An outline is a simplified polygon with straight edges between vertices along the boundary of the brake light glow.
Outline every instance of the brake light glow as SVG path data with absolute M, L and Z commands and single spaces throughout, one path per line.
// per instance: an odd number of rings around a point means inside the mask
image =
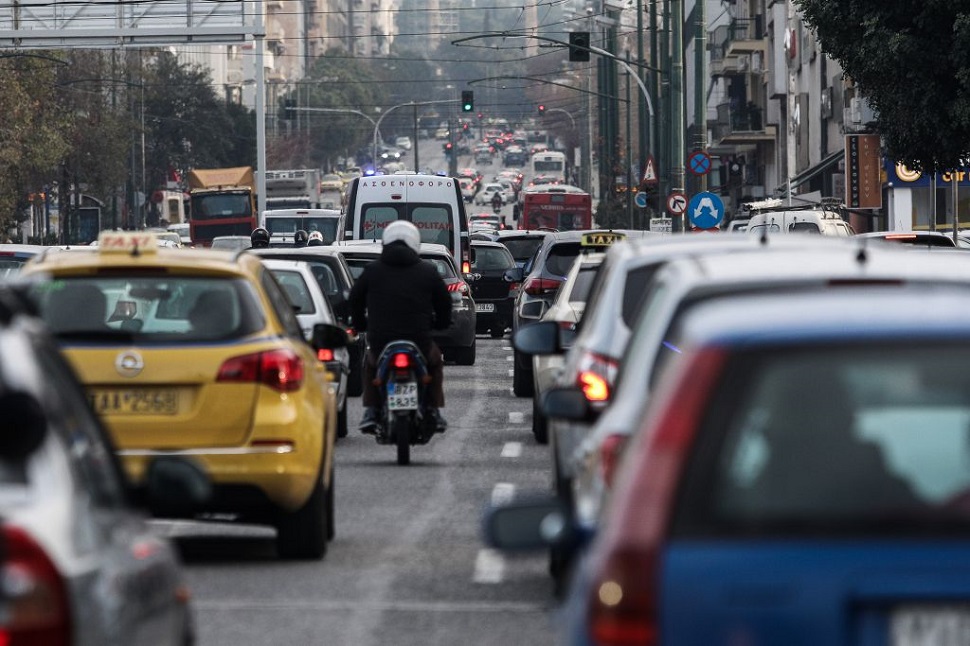
M 290 349 L 279 349 L 230 358 L 223 363 L 217 375 L 217 382 L 242 383 L 257 382 L 280 392 L 290 392 L 299 390 L 303 382 L 304 372 L 302 359 Z
M 582 371 L 578 376 L 579 383 L 584 394 L 588 401 L 595 401 L 600 402 L 608 400 L 610 392 L 609 386 L 603 377 L 596 373 L 591 371 Z
M 392 359 L 392 364 L 395 369 L 405 369 L 409 368 L 410 364 L 410 356 L 406 353 L 395 353 Z
M 619 365 L 617 360 L 608 356 L 587 351 L 583 353 L 578 363 L 577 385 L 583 390 L 584 394 L 590 402 L 606 402 L 609 398 L 618 373 Z
M 3 625 L 0 629 L 0 644 L 22 645 L 67 646 L 71 640 L 70 609 L 65 582 L 54 564 L 39 544 L 24 529 L 8 525 L 3 527 L 4 562 L 0 574 L 6 608 Z
M 446 284 L 448 292 L 452 292 L 464 294 L 468 293 L 469 289 L 468 285 L 463 281 L 457 281 Z
M 462 273 L 465 274 L 470 273 L 471 269 L 469 261 L 463 261 L 462 264 Z
M 655 645 L 659 642 L 658 609 L 659 556 L 673 510 L 676 490 L 707 401 L 716 385 L 726 359 L 726 353 L 722 349 L 710 348 L 699 352 L 683 364 L 656 399 L 658 415 L 648 417 L 644 428 L 639 429 L 626 452 L 625 467 L 618 472 L 611 503 L 610 521 L 605 524 L 591 554 L 592 583 L 587 601 L 587 619 L 592 643 L 601 646 Z
M 542 278 L 537 278 L 533 277 L 528 279 L 523 285 L 523 291 L 527 294 L 536 296 L 554 293 L 560 288 L 561 281 L 556 279 Z
M 318 350 L 317 356 L 319 361 L 324 362 L 329 362 L 334 360 L 334 353 L 332 349 L 326 348 L 322 348 Z

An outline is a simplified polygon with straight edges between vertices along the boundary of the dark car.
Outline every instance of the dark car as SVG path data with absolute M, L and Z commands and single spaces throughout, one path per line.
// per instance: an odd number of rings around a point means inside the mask
M 507 280 L 505 274 L 507 270 L 515 267 L 514 259 L 508 249 L 503 245 L 497 242 L 475 240 L 471 241 L 471 277 L 469 281 L 477 312 L 476 333 L 489 333 L 494 338 L 501 338 L 511 325 L 512 307 L 518 284 Z
M 342 255 L 331 246 L 316 246 L 297 248 L 274 248 L 251 250 L 251 252 L 261 257 L 289 260 L 303 261 L 309 263 L 317 281 L 330 303 L 339 324 L 352 329 L 348 298 L 354 279 L 352 270 Z M 362 360 L 365 343 L 363 336 L 352 335 L 355 341 L 348 346 L 351 371 L 348 376 L 347 395 L 356 397 L 362 394 Z
M 499 232 L 492 238 L 507 247 L 512 255 L 517 267 L 522 267 L 535 253 L 541 245 L 544 238 L 549 232 L 528 230 L 505 230 Z

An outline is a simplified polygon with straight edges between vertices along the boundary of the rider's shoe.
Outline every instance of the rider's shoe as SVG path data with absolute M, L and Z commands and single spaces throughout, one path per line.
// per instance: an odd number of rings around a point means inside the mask
M 437 432 L 442 433 L 446 431 L 448 426 L 448 422 L 441 414 L 439 409 L 435 408 L 431 408 L 427 411 L 434 421 Z
M 359 425 L 359 429 L 362 433 L 369 434 L 376 434 L 377 429 L 379 422 L 379 410 L 375 407 L 365 407 L 361 421 Z

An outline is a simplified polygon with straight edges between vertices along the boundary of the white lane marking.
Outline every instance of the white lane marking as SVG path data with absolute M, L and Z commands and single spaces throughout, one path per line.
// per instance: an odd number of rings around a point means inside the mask
M 514 347 L 510 346 L 503 346 L 502 349 L 506 351 L 512 351 Z
M 506 360 L 510 362 L 514 360 L 514 357 L 510 355 L 506 357 Z
M 522 450 L 522 442 L 507 442 L 503 447 L 501 454 L 501 457 L 508 458 L 516 458 L 521 456 Z
M 475 567 L 473 577 L 473 582 L 478 583 L 493 584 L 502 582 L 504 578 L 505 568 L 505 558 L 498 552 L 491 549 L 483 549 L 478 552 L 475 563 Z
M 371 611 L 392 611 L 470 613 L 484 612 L 495 613 L 546 613 L 550 608 L 536 603 L 476 601 L 472 602 L 422 601 L 402 601 L 376 602 L 368 600 L 311 600 L 301 599 L 269 601 L 236 599 L 225 599 L 221 600 L 193 600 L 192 607 L 215 611 L 243 611 L 297 609 L 342 612 L 364 609 Z
M 514 377 L 515 372 L 514 369 L 509 369 L 508 372 L 508 376 L 510 377 Z
M 508 422 L 512 424 L 519 424 L 524 423 L 524 412 L 508 412 Z
M 494 506 L 499 506 L 510 501 L 514 498 L 515 490 L 515 485 L 511 483 L 497 483 L 492 490 L 491 499 L 491 504 Z

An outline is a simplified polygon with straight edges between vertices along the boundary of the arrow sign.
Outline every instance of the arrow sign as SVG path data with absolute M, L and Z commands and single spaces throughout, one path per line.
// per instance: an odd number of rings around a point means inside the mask
M 653 156 L 648 156 L 645 165 L 645 169 L 642 184 L 655 185 L 658 183 L 658 177 L 656 171 L 656 165 Z
M 645 192 L 639 191 L 635 196 L 634 200 L 637 207 L 642 208 L 646 208 L 648 204 L 647 196 Z
M 687 208 L 688 202 L 687 197 L 682 193 L 676 192 L 670 194 L 667 199 L 667 210 L 674 215 L 682 215 Z
M 714 229 L 723 221 L 724 215 L 724 206 L 720 197 L 713 193 L 709 192 L 702 192 L 695 195 L 690 201 L 687 208 L 687 212 L 690 224 L 699 229 Z

